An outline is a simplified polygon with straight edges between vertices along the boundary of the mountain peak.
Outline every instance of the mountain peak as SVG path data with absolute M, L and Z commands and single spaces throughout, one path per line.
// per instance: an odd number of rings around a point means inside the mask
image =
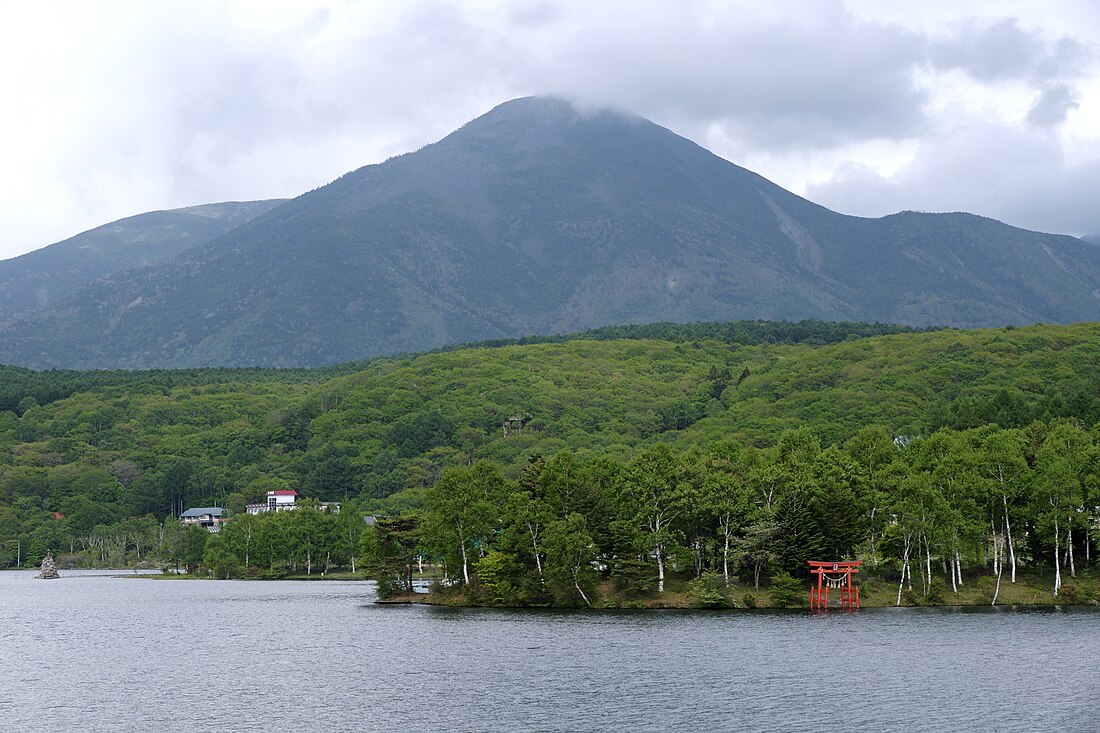
M 0 327 L 0 360 L 40 367 L 138 367 L 220 365 L 304 366 L 337 362 L 477 340 L 655 321 L 800 320 L 861 320 L 926 325 L 968 326 L 1095 320 L 1100 312 L 1100 248 L 1073 238 L 1025 232 L 990 220 L 958 215 L 900 215 L 885 219 L 848 218 L 807 201 L 644 118 L 555 94 L 506 101 L 432 146 L 356 171 L 155 267 L 96 280 L 66 300 Z
M 463 126 L 453 135 L 502 138 L 506 139 L 517 133 L 534 130 L 544 134 L 552 134 L 585 123 L 619 124 L 631 122 L 642 122 L 653 127 L 658 127 L 634 113 L 606 105 L 590 102 L 555 94 L 517 98 L 501 104 Z

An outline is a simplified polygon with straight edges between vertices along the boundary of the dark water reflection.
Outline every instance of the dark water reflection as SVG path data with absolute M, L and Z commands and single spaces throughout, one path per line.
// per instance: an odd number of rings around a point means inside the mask
M 31 573 L 0 573 L 0 730 L 262 730 L 557 731 L 648 730 L 1100 731 L 1100 614 L 1096 610 L 874 609 L 857 614 L 641 612 L 532 612 L 375 606 L 369 584 L 332 582 L 156 581 L 80 575 L 53 582 L 31 580 Z

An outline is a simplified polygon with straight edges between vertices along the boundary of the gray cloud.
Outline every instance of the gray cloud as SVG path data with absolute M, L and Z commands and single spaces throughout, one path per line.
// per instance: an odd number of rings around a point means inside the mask
M 811 186 L 807 192 L 809 198 L 846 213 L 877 217 L 902 210 L 946 211 L 972 211 L 1029 229 L 1078 235 L 1100 232 L 1100 211 L 1095 204 L 1095 192 L 1100 186 L 1100 161 L 1068 162 L 1057 142 L 1049 134 L 973 119 L 953 131 L 949 138 L 922 145 L 914 161 L 896 176 L 886 177 L 865 166 L 849 166 L 831 181 Z
M 855 140 L 879 137 L 899 138 L 915 134 L 922 128 L 925 94 L 913 82 L 913 69 L 923 56 L 921 37 L 901 29 L 861 22 L 842 12 L 824 13 L 813 22 L 790 23 L 706 25 L 678 7 L 659 19 L 660 30 L 648 33 L 622 32 L 609 39 L 597 29 L 580 33 L 567 43 L 547 83 L 619 104 L 647 115 L 726 126 L 729 134 L 758 147 L 775 148 L 832 146 Z
M 1077 203 L 1072 186 L 1090 180 L 1087 165 L 1066 160 L 1053 137 L 1069 116 L 1089 109 L 1084 92 L 1097 73 L 1094 44 L 996 17 L 958 22 L 944 33 L 856 15 L 840 0 L 797 0 L 779 5 L 691 0 L 674 4 L 521 0 L 492 6 L 413 0 L 399 4 L 277 5 L 249 17 L 248 5 L 166 2 L 80 9 L 97 22 L 96 38 L 76 32 L 59 39 L 49 14 L 23 33 L 36 37 L 28 73 L 52 73 L 24 86 L 33 95 L 13 102 L 27 110 L 48 99 L 53 119 L 72 122 L 40 131 L 33 125 L 0 129 L 0 146 L 34 148 L 36 166 L 24 155 L 1 167 L 24 172 L 0 190 L 13 204 L 0 215 L 0 257 L 139 211 L 218 200 L 295 195 L 370 162 L 423 146 L 508 98 L 557 91 L 635 111 L 698 141 L 729 140 L 726 154 L 784 161 L 765 173 L 782 185 L 800 177 L 799 167 L 872 141 L 920 142 L 920 154 L 910 169 L 887 181 L 853 165 L 806 193 L 844 211 L 878 211 L 884 208 L 970 208 L 997 216 L 1008 209 L 985 190 L 1028 186 L 1037 179 Z M 962 150 L 935 105 L 928 76 L 957 70 L 980 86 L 1012 82 L 1035 95 L 1025 130 L 1008 127 L 989 138 L 961 135 L 977 149 Z M 1084 217 L 1051 200 L 1048 211 L 1064 212 L 1055 229 L 1070 230 Z M 1031 220 L 1052 221 L 1022 196 L 1013 204 Z M 1042 150 L 1042 159 L 1019 161 L 1032 146 Z M 970 159 L 974 175 L 951 164 Z M 934 175 L 951 177 L 937 194 Z
M 1021 79 L 1037 82 L 1079 78 L 1085 66 L 1093 57 L 1092 49 L 1077 40 L 1061 37 L 1051 40 L 1036 31 L 1027 31 L 1021 28 L 1018 19 L 1008 18 L 997 22 L 984 24 L 974 20 L 958 24 L 948 38 L 929 40 L 929 57 L 932 64 L 941 69 L 959 69 L 982 81 Z
M 1027 121 L 1033 126 L 1043 128 L 1053 127 L 1065 121 L 1070 111 L 1079 108 L 1079 99 L 1080 95 L 1076 89 L 1066 84 L 1056 84 L 1043 90 L 1027 114 Z

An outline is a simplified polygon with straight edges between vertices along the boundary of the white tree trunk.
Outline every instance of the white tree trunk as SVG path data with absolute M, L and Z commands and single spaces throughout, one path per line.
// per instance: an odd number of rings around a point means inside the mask
M 537 543 L 539 532 L 538 528 L 530 522 L 526 522 L 528 528 L 529 536 L 531 537 L 535 562 L 536 562 L 537 570 L 541 581 L 543 578 L 543 568 L 541 562 L 540 552 Z
M 996 577 L 997 577 L 994 596 L 990 605 L 995 605 L 999 594 L 1003 566 L 1003 562 L 998 562 L 996 570 Z M 1002 552 L 999 547 L 1000 541 L 999 539 L 995 539 L 998 553 Z
M 587 606 L 591 607 L 591 603 L 589 599 L 581 588 L 579 584 L 578 573 L 579 575 L 579 568 L 574 568 L 572 574 L 574 580 L 574 584 L 575 588 L 583 599 Z
M 926 537 L 925 541 L 926 561 L 926 579 L 925 590 L 926 596 L 930 588 L 932 576 L 931 565 L 931 560 L 929 544 Z
M 961 571 L 961 558 L 960 553 L 956 549 L 955 556 L 955 562 L 956 572 L 958 576 L 958 585 L 963 585 L 963 577 Z
M 1070 574 L 1072 578 L 1076 577 L 1073 549 L 1073 539 L 1072 526 L 1070 526 L 1067 533 L 1068 560 L 1069 564 Z M 1072 521 L 1072 516 L 1069 520 Z
M 900 606 L 901 598 L 906 577 L 909 566 L 908 560 L 910 549 L 910 536 L 906 535 L 905 539 L 902 562 L 901 577 L 899 584 L 897 595 L 896 606 Z
M 999 543 L 998 536 L 992 516 L 991 517 L 991 542 L 993 550 L 993 569 L 995 573 L 999 572 L 1000 563 L 999 552 Z
M 1007 496 L 1002 493 L 1002 497 L 1004 508 L 1004 522 L 1008 548 L 1011 570 L 1011 582 L 1015 584 L 1016 576 L 1016 560 L 1015 556 L 1008 510 L 1007 503 Z
M 466 547 L 464 541 L 461 546 L 462 562 L 464 583 L 468 585 L 470 581 L 469 579 L 468 564 L 468 556 Z
M 664 592 L 665 572 L 665 563 L 661 544 L 656 547 L 656 557 L 658 565 L 658 592 Z
M 729 585 L 729 561 L 730 539 L 728 527 L 724 534 L 725 534 L 723 552 L 723 576 L 725 584 Z
M 1054 590 L 1053 595 L 1057 598 L 1061 584 L 1060 560 L 1059 531 L 1059 527 L 1057 519 L 1055 517 L 1055 538 L 1054 555 L 1055 573 Z
M 958 589 L 956 581 L 956 576 L 955 559 L 953 558 L 948 560 L 949 570 L 952 582 L 952 589 L 953 593 L 958 594 Z
M 870 548 L 872 562 L 877 570 L 878 564 L 878 560 L 875 543 L 874 518 L 877 511 L 877 506 L 873 506 L 871 510 L 869 524 L 870 528 L 869 532 Z

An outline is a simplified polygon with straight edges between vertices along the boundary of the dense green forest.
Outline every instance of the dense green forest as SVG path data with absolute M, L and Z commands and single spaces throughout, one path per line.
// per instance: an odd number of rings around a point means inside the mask
M 1100 511 L 1100 432 L 1084 430 L 1075 420 L 1008 429 L 992 425 L 960 431 L 943 428 L 924 438 L 900 441 L 880 427 L 864 427 L 842 444 L 824 447 L 809 429 L 783 431 L 774 446 L 754 449 L 727 439 L 677 452 L 661 441 L 643 449 L 627 462 L 598 456 L 583 461 L 567 450 L 550 457 L 533 456 L 515 481 L 506 478 L 500 466 L 487 460 L 447 470 L 428 493 L 427 510 L 381 520 L 365 533 L 364 555 L 384 597 L 412 592 L 413 571 L 423 556 L 442 560 L 453 587 L 437 590 L 437 600 L 484 605 L 617 605 L 661 597 L 669 580 L 687 581 L 689 603 L 721 607 L 734 605 L 731 584 L 741 580 L 752 588 L 740 601 L 753 604 L 763 576 L 771 578 L 771 605 L 801 604 L 805 599 L 797 583 L 785 597 L 775 591 L 806 572 L 807 559 L 861 559 L 876 581 L 891 577 L 896 585 L 895 603 L 943 603 L 957 598 L 965 585 L 977 582 L 980 592 L 969 599 L 991 604 L 1024 573 L 1046 588 L 1046 597 L 1074 603 L 1094 598 L 1092 580 L 1075 580 L 1091 564 Z
M 1042 518 L 1034 496 L 1042 470 L 1038 451 L 1050 435 L 1079 429 L 1092 445 L 1100 412 L 1100 325 L 1088 324 L 982 330 L 895 333 L 892 327 L 807 322 L 800 324 L 706 324 L 627 327 L 534 343 L 497 343 L 316 370 L 195 370 L 140 372 L 42 372 L 0 367 L 0 567 L 38 560 L 49 549 L 89 562 L 122 563 L 154 556 L 162 562 L 170 518 L 187 507 L 217 505 L 238 512 L 273 488 L 295 488 L 305 499 L 345 501 L 361 510 L 396 517 L 418 510 L 430 529 L 440 488 L 475 470 L 494 474 L 496 503 L 532 487 L 534 467 L 572 460 L 581 472 L 603 472 L 600 504 L 621 523 L 625 508 L 606 504 L 605 491 L 625 498 L 624 477 L 658 452 L 681 475 L 685 465 L 712 465 L 721 454 L 747 476 L 775 462 L 779 445 L 797 435 L 807 467 L 835 459 L 836 471 L 849 470 L 851 440 L 872 428 L 896 448 L 889 464 L 909 481 L 920 474 L 911 467 L 928 445 L 956 439 L 977 452 L 986 432 L 1026 446 L 1016 454 L 1026 468 L 1006 503 L 1015 542 L 1007 547 L 1033 565 L 1052 564 L 1053 548 L 1043 548 Z M 582 516 L 601 565 L 618 574 L 607 535 L 619 530 L 572 506 L 560 521 Z M 1086 492 L 1080 514 L 1057 524 L 1080 556 L 1090 553 L 1087 522 L 1096 498 Z M 827 538 L 819 549 L 848 554 L 869 551 L 852 538 L 878 536 L 860 521 L 844 542 Z M 717 556 L 712 536 L 692 551 L 691 569 L 714 570 Z M 947 562 L 936 540 L 917 532 L 911 552 Z M 963 564 L 985 562 L 989 538 L 957 548 Z M 799 570 L 798 561 L 780 551 L 761 571 Z M 898 508 L 883 502 L 873 513 L 894 530 Z M 351 547 L 326 551 L 329 565 L 350 563 Z M 657 562 L 639 548 L 640 576 L 657 573 Z M 667 529 L 689 549 L 698 538 L 678 524 Z M 756 526 L 757 508 L 743 508 L 737 532 Z M 684 570 L 683 550 L 669 544 L 669 569 Z M 859 511 L 866 513 L 864 485 L 849 482 Z M 281 555 L 281 567 L 303 565 L 293 546 Z M 436 552 L 443 553 L 442 539 L 428 532 Z M 491 543 L 478 541 L 478 563 Z M 460 575 L 452 552 L 446 567 Z M 970 487 L 974 472 L 957 479 Z

